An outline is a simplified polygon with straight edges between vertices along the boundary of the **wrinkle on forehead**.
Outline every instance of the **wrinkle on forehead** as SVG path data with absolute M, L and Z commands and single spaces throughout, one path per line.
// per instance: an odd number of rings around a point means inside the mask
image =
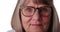
M 48 2 L 45 0 L 32 0 L 34 4 L 44 4 L 48 5 Z

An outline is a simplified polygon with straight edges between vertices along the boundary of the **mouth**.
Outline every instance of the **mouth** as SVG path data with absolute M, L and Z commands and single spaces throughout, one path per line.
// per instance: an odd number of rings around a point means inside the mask
M 42 24 L 30 24 L 33 26 L 42 26 Z

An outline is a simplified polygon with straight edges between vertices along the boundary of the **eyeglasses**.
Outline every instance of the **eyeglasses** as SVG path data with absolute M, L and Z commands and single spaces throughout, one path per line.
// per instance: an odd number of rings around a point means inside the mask
M 45 15 L 47 14 L 45 13 L 50 14 L 51 10 L 51 7 L 43 6 L 45 7 L 36 8 L 28 6 L 26 7 L 24 7 L 21 12 L 22 12 L 23 15 L 27 17 L 33 16 L 37 8 L 38 10 L 38 11 L 41 15 Z

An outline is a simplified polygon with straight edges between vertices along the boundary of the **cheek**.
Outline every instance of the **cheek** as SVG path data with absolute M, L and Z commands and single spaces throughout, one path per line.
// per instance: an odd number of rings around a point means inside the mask
M 48 17 L 42 17 L 42 24 L 45 26 L 49 26 L 50 22 L 50 16 Z
M 49 27 L 51 15 L 48 11 L 48 13 L 46 12 L 47 13 L 42 13 L 41 19 L 44 30 L 46 31 Z
M 31 17 L 25 17 L 25 16 L 21 14 L 22 24 L 25 30 L 28 30 L 30 23 L 30 21 Z
M 50 12 L 45 12 L 47 13 L 42 13 L 42 14 L 41 18 L 43 23 L 47 23 L 50 22 L 51 14 Z
M 30 17 L 26 17 L 22 15 L 21 17 L 22 21 L 23 22 L 27 23 L 31 18 Z
M 50 22 L 50 16 L 48 17 L 42 17 L 42 23 L 44 30 L 47 30 L 49 26 Z
M 24 14 L 23 16 L 21 12 L 21 17 L 22 23 L 26 23 L 32 18 L 30 17 L 25 17 Z
M 47 23 L 50 22 L 50 17 L 42 17 L 42 21 L 43 23 Z

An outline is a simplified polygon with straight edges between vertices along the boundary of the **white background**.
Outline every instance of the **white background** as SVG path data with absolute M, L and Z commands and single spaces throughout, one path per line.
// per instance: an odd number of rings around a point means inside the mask
M 12 29 L 11 26 L 11 19 L 16 5 L 18 0 L 0 0 L 0 32 L 7 32 L 7 31 Z M 55 5 L 59 18 L 59 22 L 60 20 L 60 10 L 59 12 L 60 8 L 60 0 L 54 0 L 54 5 Z

